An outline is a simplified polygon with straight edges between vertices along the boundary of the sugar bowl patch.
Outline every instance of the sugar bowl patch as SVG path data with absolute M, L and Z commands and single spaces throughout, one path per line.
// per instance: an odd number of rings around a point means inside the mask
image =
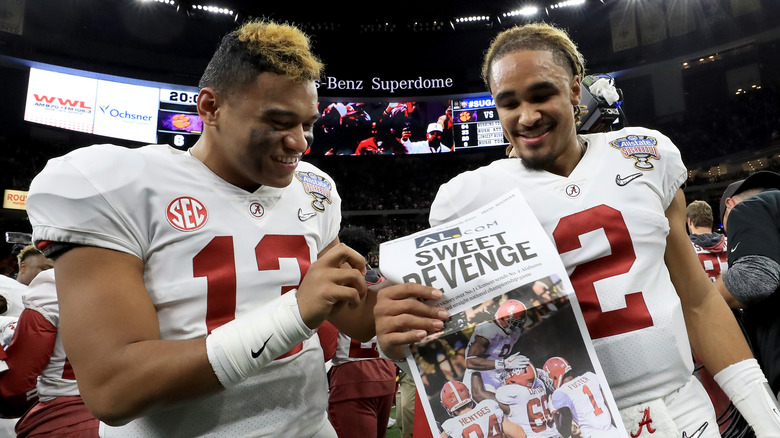
M 657 147 L 658 142 L 654 137 L 641 135 L 628 135 L 609 142 L 611 146 L 619 150 L 625 158 L 637 160 L 634 165 L 637 169 L 644 170 L 652 170 L 654 167 L 650 159 L 660 160 L 660 154 Z
M 314 199 L 311 204 L 314 209 L 320 212 L 325 212 L 325 201 L 329 204 L 332 203 L 331 192 L 332 185 L 328 180 L 323 177 L 312 172 L 297 171 L 295 174 L 296 178 L 302 183 L 302 186 L 306 194 L 311 195 Z

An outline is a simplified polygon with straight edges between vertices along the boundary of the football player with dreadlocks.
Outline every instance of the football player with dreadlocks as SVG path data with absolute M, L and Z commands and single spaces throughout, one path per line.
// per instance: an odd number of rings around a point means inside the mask
M 468 387 L 476 401 L 480 401 L 491 396 L 486 391 L 494 392 L 501 384 L 501 374 L 506 367 L 513 366 L 523 366 L 529 362 L 528 358 L 518 353 L 510 355 L 514 346 L 521 336 L 526 318 L 526 307 L 520 300 L 508 299 L 501 304 L 495 314 L 494 320 L 476 325 L 466 349 L 466 371 L 463 378 L 464 384 Z

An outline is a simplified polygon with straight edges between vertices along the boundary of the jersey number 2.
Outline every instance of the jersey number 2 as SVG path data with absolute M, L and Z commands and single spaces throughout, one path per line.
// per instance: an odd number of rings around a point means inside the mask
M 653 326 L 653 321 L 641 291 L 625 294 L 626 307 L 610 311 L 602 311 L 594 283 L 600 280 L 627 273 L 636 259 L 631 236 L 620 211 L 605 205 L 600 205 L 562 218 L 552 234 L 560 254 L 581 248 L 580 235 L 603 228 L 611 250 L 609 255 L 577 265 L 570 277 L 573 285 L 592 339 L 602 338 L 638 330 Z

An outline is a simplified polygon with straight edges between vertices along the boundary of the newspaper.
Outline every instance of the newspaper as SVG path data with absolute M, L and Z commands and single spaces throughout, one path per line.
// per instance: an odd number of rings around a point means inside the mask
M 571 367 L 574 382 L 590 381 L 576 390 L 589 400 L 595 414 L 590 424 L 569 423 L 572 430 L 602 427 L 627 436 L 612 395 L 598 361 L 567 272 L 554 246 L 518 189 L 479 209 L 447 223 L 380 245 L 380 270 L 387 279 L 395 283 L 414 282 L 436 287 L 443 292 L 443 298 L 433 304 L 446 308 L 451 316 L 442 330 L 411 346 L 407 359 L 433 436 L 470 436 L 467 429 L 481 427 L 483 436 L 494 436 L 497 429 L 517 426 L 537 433 L 554 432 L 557 412 L 568 398 L 553 394 L 562 383 L 555 372 L 547 373 L 544 366 L 550 358 L 563 358 Z M 467 409 L 452 409 L 454 400 L 443 400 L 462 385 L 467 387 L 472 403 L 465 401 Z

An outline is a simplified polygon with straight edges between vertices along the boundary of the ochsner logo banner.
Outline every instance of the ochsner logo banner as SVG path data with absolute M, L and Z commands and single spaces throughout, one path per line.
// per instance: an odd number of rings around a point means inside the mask
M 97 86 L 97 80 L 73 75 L 31 68 L 24 118 L 27 121 L 88 133 L 92 133 Z
M 99 80 L 97 85 L 98 91 L 95 112 L 95 119 L 94 134 L 150 143 L 156 142 L 157 126 L 157 111 L 159 104 L 159 88 Z

